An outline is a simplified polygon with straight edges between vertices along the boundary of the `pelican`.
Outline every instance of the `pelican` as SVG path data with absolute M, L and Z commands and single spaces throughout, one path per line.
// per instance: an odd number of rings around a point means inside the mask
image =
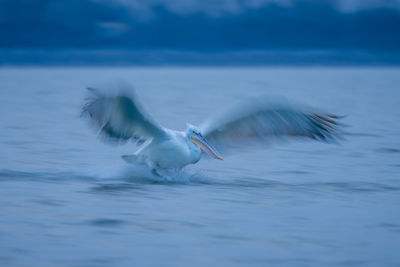
M 87 118 L 98 129 L 99 135 L 104 140 L 108 140 L 120 144 L 130 141 L 136 142 L 137 149 L 132 155 L 123 155 L 122 157 L 127 163 L 147 165 L 154 175 L 160 176 L 160 171 L 167 170 L 180 170 L 187 165 L 197 163 L 204 153 L 217 160 L 223 160 L 222 156 L 212 144 L 219 148 L 224 150 L 247 147 L 252 145 L 258 146 L 274 140 L 289 137 L 303 137 L 327 142 L 335 140 L 339 135 L 337 119 L 341 117 L 313 109 L 290 104 L 286 101 L 266 98 L 262 97 L 248 101 L 211 118 L 198 127 L 188 123 L 185 131 L 177 131 L 163 127 L 148 115 L 142 108 L 134 91 L 129 86 L 123 85 L 111 92 L 93 88 L 88 88 L 90 94 L 82 108 L 82 116 Z

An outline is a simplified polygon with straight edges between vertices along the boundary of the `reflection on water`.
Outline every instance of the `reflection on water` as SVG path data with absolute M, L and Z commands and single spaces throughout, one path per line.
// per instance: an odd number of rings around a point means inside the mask
M 400 77 L 398 69 L 181 69 L 1 69 L 0 78 L 4 83 L 1 89 L 0 106 L 1 125 L 0 149 L 0 265 L 13 266 L 75 266 L 190 265 L 287 265 L 291 266 L 358 265 L 399 265 L 400 261 L 396 248 L 400 245 L 400 216 L 397 211 L 400 198 L 400 159 L 398 88 Z M 337 113 L 350 115 L 345 119 L 347 135 L 337 145 L 297 141 L 275 145 L 260 151 L 246 150 L 226 156 L 224 162 L 204 160 L 182 172 L 163 177 L 154 177 L 144 168 L 126 165 L 119 156 L 132 152 L 133 146 L 110 147 L 100 143 L 79 116 L 85 85 L 98 81 L 98 76 L 106 79 L 123 78 L 134 84 L 146 109 L 166 127 L 183 129 L 186 122 L 197 124 L 226 105 L 244 97 L 265 94 L 279 95 Z

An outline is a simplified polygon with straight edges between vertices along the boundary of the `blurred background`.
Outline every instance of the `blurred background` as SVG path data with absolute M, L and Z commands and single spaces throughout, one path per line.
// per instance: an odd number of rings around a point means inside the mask
M 5 65 L 134 65 L 297 65 L 396 65 L 400 63 L 400 36 L 399 32 L 400 18 L 400 2 L 396 0 L 251 0 L 247 1 L 233 0 L 206 1 L 194 0 L 178 0 L 174 1 L 154 0 L 141 1 L 133 0 L 73 0 L 69 1 L 49 0 L 0 0 L 0 27 L 2 34 L 0 38 L 0 64 Z
M 222 0 L 218 1 L 182 0 L 113 0 L 0 0 L 0 266 L 353 266 L 399 266 L 400 228 L 400 92 L 400 0 Z M 240 150 L 223 156 L 225 161 L 203 160 L 166 179 L 154 179 L 146 168 L 127 165 L 120 156 L 134 152 L 135 145 L 109 146 L 101 142 L 80 115 L 86 87 L 105 84 L 120 79 L 132 84 L 144 108 L 163 126 L 179 130 L 185 129 L 187 122 L 198 126 L 206 119 L 248 97 L 278 96 L 334 114 L 346 115 L 343 138 L 335 144 L 293 139 L 261 149 Z

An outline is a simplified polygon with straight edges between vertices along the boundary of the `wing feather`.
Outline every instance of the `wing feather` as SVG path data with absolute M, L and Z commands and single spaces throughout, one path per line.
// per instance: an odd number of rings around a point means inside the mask
M 106 91 L 92 88 L 88 88 L 90 94 L 82 108 L 81 116 L 88 118 L 91 123 L 98 129 L 103 140 L 121 143 L 131 140 L 138 142 L 143 142 L 144 140 L 162 138 L 166 136 L 166 130 L 162 127 L 143 111 L 133 91 L 126 85 L 119 85 L 116 91 Z
M 292 104 L 282 99 L 275 99 L 260 98 L 256 99 L 252 99 L 221 114 L 206 121 L 201 127 L 204 136 L 219 149 L 239 148 L 251 144 L 269 143 L 277 139 L 281 140 L 286 137 L 304 137 L 327 142 L 334 141 L 340 137 L 340 132 L 338 120 L 341 117 L 330 114 L 321 112 L 314 109 Z

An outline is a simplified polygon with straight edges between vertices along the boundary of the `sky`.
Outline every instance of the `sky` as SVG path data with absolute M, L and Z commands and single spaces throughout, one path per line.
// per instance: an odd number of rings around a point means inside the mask
M 400 61 L 400 0 L 222 0 L 218 1 L 206 0 L 67 0 L 0 0 L 0 64 L 17 60 L 24 61 L 23 57 L 34 61 L 43 56 L 43 50 L 48 54 L 74 51 L 74 55 L 84 61 L 90 59 L 78 55 L 77 51 L 102 51 L 107 54 L 113 51 L 124 51 L 134 58 L 139 57 L 143 61 L 147 61 L 143 51 L 158 51 L 159 58 L 173 58 L 176 53 L 192 56 L 187 60 L 197 61 L 203 55 L 215 55 L 249 53 L 256 51 L 264 55 L 271 55 L 274 50 L 286 55 L 294 54 L 298 56 L 307 53 L 326 51 L 333 58 L 340 56 L 350 58 L 359 55 L 369 60 L 383 62 Z M 62 61 L 63 56 L 58 56 L 57 61 Z

